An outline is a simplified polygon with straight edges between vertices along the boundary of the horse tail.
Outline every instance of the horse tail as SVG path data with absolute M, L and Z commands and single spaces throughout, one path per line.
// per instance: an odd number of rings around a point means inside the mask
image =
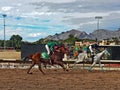
M 34 54 L 31 54 L 27 56 L 22 58 L 22 61 L 29 61 L 29 59 L 31 59 L 33 55 Z
M 21 60 L 24 62 L 29 61 L 29 57 L 23 57 Z

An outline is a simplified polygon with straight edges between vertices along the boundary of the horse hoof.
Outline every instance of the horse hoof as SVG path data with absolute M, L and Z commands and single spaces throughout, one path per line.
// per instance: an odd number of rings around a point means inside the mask
M 68 69 L 65 71 L 70 71 Z
M 54 71 L 57 71 L 57 69 L 54 69 Z
M 27 72 L 27 74 L 34 74 L 32 72 L 30 73 Z
M 106 71 L 103 70 L 102 72 L 104 73 Z
M 42 74 L 45 75 L 45 73 Z
M 89 69 L 86 71 L 91 72 L 91 70 Z
M 43 75 L 46 75 L 44 74 L 46 73 L 42 72 Z

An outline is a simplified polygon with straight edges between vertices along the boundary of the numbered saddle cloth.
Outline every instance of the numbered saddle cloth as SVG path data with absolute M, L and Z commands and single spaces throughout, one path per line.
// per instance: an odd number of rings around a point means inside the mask
M 50 58 L 49 57 L 49 56 L 46 52 L 42 52 L 41 54 L 41 58 L 46 59 Z

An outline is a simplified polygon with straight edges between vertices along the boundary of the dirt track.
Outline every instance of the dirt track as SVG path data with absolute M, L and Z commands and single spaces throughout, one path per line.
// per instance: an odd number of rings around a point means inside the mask
M 76 69 L 68 71 L 70 72 L 65 72 L 61 70 L 57 70 L 57 71 L 50 69 L 52 70 L 44 70 L 46 74 L 47 75 L 43 75 L 36 69 L 32 69 L 33 74 L 31 75 L 26 74 L 26 70 L 24 68 L 23 70 L 17 69 L 0 69 L 0 90 L 120 90 L 120 71 L 108 71 L 104 72 L 104 73 L 100 71 L 96 71 L 88 72 L 85 70 L 78 70 Z

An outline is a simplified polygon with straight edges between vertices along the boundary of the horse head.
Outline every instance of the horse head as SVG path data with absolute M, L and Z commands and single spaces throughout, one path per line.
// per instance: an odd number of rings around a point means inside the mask
M 105 51 L 104 49 L 105 54 L 110 56 L 110 54 L 106 48 Z
M 60 46 L 58 49 L 61 53 L 66 54 L 68 53 L 68 48 L 67 50 L 64 46 Z

